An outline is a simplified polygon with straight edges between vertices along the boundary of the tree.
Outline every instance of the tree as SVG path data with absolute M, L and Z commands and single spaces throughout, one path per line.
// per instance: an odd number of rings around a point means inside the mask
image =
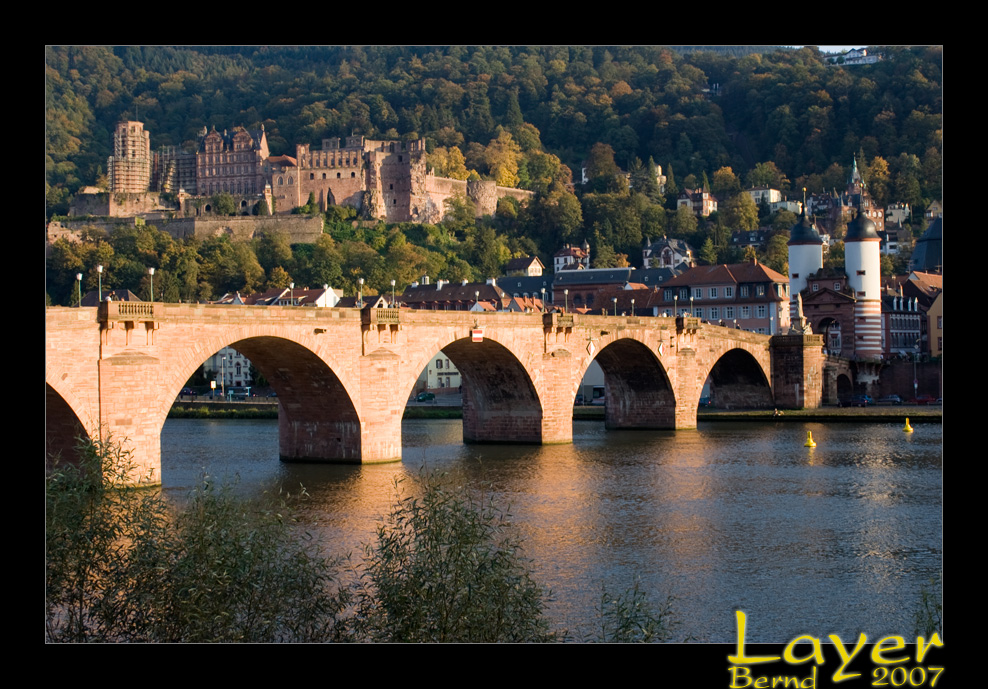
M 741 191 L 740 182 L 731 167 L 724 166 L 713 173 L 713 178 L 711 186 L 711 192 L 720 200 L 725 201 Z
M 482 495 L 453 487 L 448 477 L 425 474 L 418 479 L 414 494 L 401 493 L 402 486 L 396 482 L 397 499 L 385 524 L 379 527 L 376 541 L 365 549 L 365 578 L 357 599 L 359 634 L 372 641 L 397 643 L 446 642 L 540 642 L 556 640 L 543 613 L 548 593 L 532 579 L 529 568 L 520 553 L 520 542 L 507 531 L 507 516 Z
M 724 204 L 723 213 L 726 223 L 732 230 L 749 231 L 757 229 L 759 220 L 758 215 L 758 208 L 749 193 L 741 193 L 730 199 Z
M 237 209 L 235 199 L 228 193 L 222 192 L 213 196 L 211 200 L 212 213 L 216 215 L 227 216 L 231 216 L 236 215 Z

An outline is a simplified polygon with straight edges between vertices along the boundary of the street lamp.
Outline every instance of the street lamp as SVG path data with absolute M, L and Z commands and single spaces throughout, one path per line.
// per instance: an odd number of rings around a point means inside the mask
M 678 309 L 678 294 L 677 294 L 675 295 L 674 296 L 674 314 L 673 312 L 674 317 L 678 317 L 679 316 Z
M 541 303 L 542 311 L 544 314 L 546 310 L 545 301 L 545 291 L 546 291 L 544 287 L 542 287 L 541 290 Z
M 565 310 L 567 313 L 568 311 L 568 289 L 564 289 Z
M 614 315 L 616 318 L 617 314 L 617 296 L 612 299 L 614 306 Z
M 78 306 L 81 307 L 81 282 L 83 277 L 82 273 L 77 273 L 76 276 L 77 284 L 77 288 Z
M 102 303 L 101 280 L 103 270 L 103 266 L 98 264 L 97 268 L 98 276 L 98 303 Z
M 150 281 L 150 300 L 153 304 L 153 277 L 155 270 L 152 266 L 148 270 Z
M 290 282 L 290 305 L 294 305 L 293 291 L 294 287 L 294 282 Z
M 393 278 L 390 282 L 392 291 L 392 295 L 391 306 L 393 309 L 395 305 L 395 288 L 396 282 Z
M 221 398 L 225 400 L 225 367 L 226 355 L 221 356 Z
M 362 308 L 363 306 L 362 294 L 362 290 L 364 283 L 364 278 L 358 278 L 358 308 Z
M 633 297 L 631 300 L 631 316 L 634 317 L 635 315 L 635 300 Z

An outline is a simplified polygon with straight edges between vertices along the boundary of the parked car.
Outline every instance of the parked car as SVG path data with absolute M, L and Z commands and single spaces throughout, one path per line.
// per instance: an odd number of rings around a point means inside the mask
M 931 405 L 936 403 L 936 399 L 929 395 L 920 395 L 910 401 L 910 404 L 917 405 Z
M 902 398 L 898 395 L 894 394 L 890 394 L 880 398 L 877 402 L 878 405 L 901 405 L 903 402 Z
M 580 406 L 584 405 L 584 397 L 582 393 L 576 395 L 575 402 L 575 406 Z
M 434 401 L 435 399 L 435 394 L 430 392 L 422 392 L 417 395 L 416 400 L 417 402 Z
M 701 397 L 699 400 L 698 406 L 701 407 L 709 407 L 711 403 L 709 397 Z
M 864 407 L 874 404 L 874 400 L 870 396 L 863 394 L 857 394 L 850 397 L 848 401 L 848 406 L 855 406 Z

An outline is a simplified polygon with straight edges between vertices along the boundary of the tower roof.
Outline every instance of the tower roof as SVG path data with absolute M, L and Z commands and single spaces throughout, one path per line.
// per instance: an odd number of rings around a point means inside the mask
M 862 212 L 861 200 L 859 196 L 857 210 L 855 217 L 847 224 L 847 231 L 844 242 L 853 241 L 879 240 L 875 223 Z
M 823 240 L 817 229 L 806 215 L 805 204 L 799 220 L 790 230 L 790 238 L 787 244 L 791 246 L 795 244 L 823 244 Z

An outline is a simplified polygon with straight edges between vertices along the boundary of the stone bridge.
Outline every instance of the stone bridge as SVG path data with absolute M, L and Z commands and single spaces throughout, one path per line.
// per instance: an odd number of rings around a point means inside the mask
M 457 366 L 463 378 L 463 436 L 465 442 L 571 443 L 574 398 L 590 363 L 596 359 L 604 372 L 606 391 L 605 415 L 607 428 L 695 429 L 698 399 L 707 378 L 718 407 L 819 407 L 825 385 L 821 336 L 768 336 L 706 324 L 691 318 L 452 312 L 399 309 L 353 309 L 106 302 L 95 308 L 49 308 L 46 313 L 46 453 L 69 452 L 79 434 L 122 441 L 142 466 L 160 479 L 160 433 L 170 408 L 185 383 L 210 355 L 229 345 L 247 357 L 279 394 L 280 457 L 286 461 L 389 462 L 402 458 L 402 413 L 423 368 L 440 350 Z

